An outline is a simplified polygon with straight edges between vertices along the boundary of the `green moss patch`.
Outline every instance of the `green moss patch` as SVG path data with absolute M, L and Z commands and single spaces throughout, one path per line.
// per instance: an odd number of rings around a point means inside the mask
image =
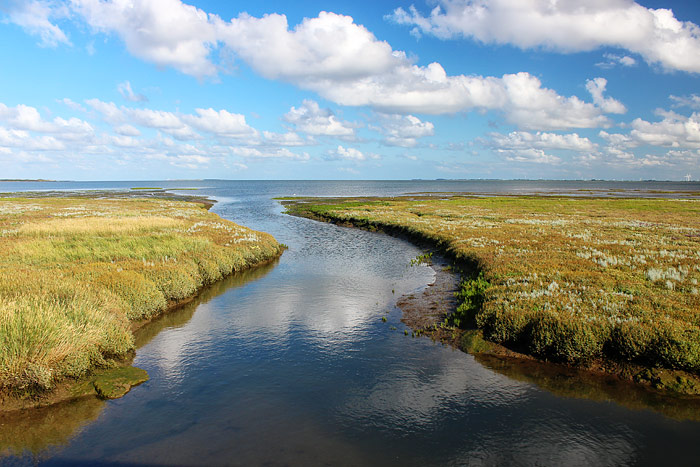
M 93 382 L 95 390 L 99 397 L 105 399 L 115 399 L 124 396 L 134 386 L 141 384 L 149 379 L 147 372 L 145 370 L 131 366 L 108 370 L 98 376 Z
M 471 354 L 490 354 L 494 353 L 494 349 L 496 346 L 492 343 L 484 339 L 481 332 L 478 330 L 465 330 L 459 343 L 460 349 Z

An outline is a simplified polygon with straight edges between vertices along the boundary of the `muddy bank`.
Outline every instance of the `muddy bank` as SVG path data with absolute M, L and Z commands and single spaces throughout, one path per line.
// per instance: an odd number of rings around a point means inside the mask
M 402 311 L 402 322 L 412 329 L 414 336 L 423 336 L 473 355 L 478 362 L 491 369 L 514 379 L 532 383 L 559 396 L 591 399 L 601 401 L 612 401 L 632 409 L 651 409 L 673 418 L 683 420 L 700 420 L 700 399 L 693 392 L 683 395 L 683 390 L 697 388 L 697 378 L 685 372 L 659 369 L 650 369 L 630 364 L 624 365 L 614 362 L 592 362 L 586 368 L 541 361 L 531 356 L 485 340 L 479 330 L 462 330 L 443 326 L 445 319 L 459 304 L 454 294 L 459 290 L 460 277 L 452 269 L 451 263 L 443 256 L 433 254 L 430 267 L 435 271 L 435 280 L 421 292 L 399 297 L 397 305 Z
M 423 293 L 406 295 L 397 300 L 397 305 L 403 312 L 402 322 L 415 331 L 430 329 L 442 322 L 446 316 L 454 310 L 458 305 L 455 294 L 459 289 L 459 276 L 452 272 L 450 263 L 442 256 L 433 255 L 430 265 L 435 272 L 435 280 L 427 286 Z
M 479 330 L 473 329 L 464 330 L 443 326 L 445 319 L 459 305 L 455 295 L 459 289 L 459 275 L 453 272 L 450 263 L 444 257 L 433 254 L 431 267 L 435 270 L 435 279 L 421 294 L 412 294 L 402 297 L 396 303 L 403 313 L 402 321 L 413 330 L 414 335 L 424 335 L 474 355 L 509 360 L 511 364 L 521 363 L 530 365 L 541 366 L 539 373 L 546 374 L 561 374 L 603 378 L 610 385 L 611 378 L 625 383 L 644 386 L 648 389 L 657 392 L 696 396 L 700 395 L 700 380 L 697 376 L 683 371 L 657 368 L 648 368 L 637 365 L 606 360 L 597 360 L 580 367 L 540 361 L 534 357 L 485 340 Z M 543 367 L 550 367 L 549 372 Z
M 402 322 L 412 329 L 414 335 L 424 335 L 438 341 L 442 342 L 469 353 L 512 358 L 530 361 L 536 361 L 534 357 L 514 351 L 500 345 L 485 341 L 479 337 L 478 330 L 463 330 L 444 325 L 446 318 L 460 305 L 456 295 L 460 288 L 460 275 L 454 271 L 452 262 L 440 254 L 433 253 L 430 262 L 430 266 L 435 273 L 434 281 L 427 286 L 422 293 L 415 293 L 406 295 L 399 298 L 397 305 L 402 311 Z

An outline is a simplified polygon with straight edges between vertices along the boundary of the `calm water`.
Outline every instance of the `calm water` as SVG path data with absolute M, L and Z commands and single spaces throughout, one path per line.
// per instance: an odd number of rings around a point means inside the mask
M 139 335 L 136 365 L 147 370 L 151 379 L 117 401 L 87 400 L 0 419 L 0 464 L 17 465 L 173 464 L 178 465 L 494 465 L 605 465 L 648 464 L 699 465 L 700 455 L 700 405 L 664 398 L 601 381 L 550 373 L 548 367 L 515 365 L 497 361 L 476 361 L 473 357 L 421 338 L 406 337 L 395 302 L 400 295 L 422 289 L 433 277 L 430 267 L 409 267 L 410 260 L 422 252 L 408 243 L 389 237 L 286 216 L 273 197 L 284 195 L 389 195 L 422 191 L 516 192 L 523 193 L 587 189 L 616 189 L 621 185 L 586 182 L 249 182 L 191 181 L 187 182 L 119 182 L 44 184 L 0 183 L 0 190 L 127 188 L 131 186 L 194 187 L 220 201 L 212 209 L 223 217 L 272 234 L 290 247 L 277 263 L 227 279 L 204 293 L 197 302 L 146 327 Z M 624 189 L 700 191 L 699 183 L 626 184 Z

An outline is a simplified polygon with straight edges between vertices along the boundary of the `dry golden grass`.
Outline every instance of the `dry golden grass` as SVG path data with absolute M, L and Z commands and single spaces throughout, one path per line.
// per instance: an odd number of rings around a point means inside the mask
M 61 378 L 80 376 L 96 366 L 109 366 L 112 359 L 121 357 L 133 349 L 133 337 L 129 329 L 131 321 L 150 318 L 164 311 L 169 305 L 193 295 L 201 288 L 227 275 L 278 256 L 282 248 L 270 235 L 245 228 L 220 218 L 197 204 L 169 200 L 40 198 L 30 199 L 0 199 L 0 391 L 30 394 L 50 388 Z
M 289 205 L 291 212 L 337 222 L 348 222 L 362 227 L 391 229 L 431 240 L 461 260 L 476 266 L 476 273 L 464 282 L 460 296 L 462 303 L 452 319 L 453 324 L 479 327 L 489 339 L 550 360 L 579 363 L 603 357 L 700 373 L 700 201 L 659 199 L 595 199 L 532 197 L 502 197 L 482 198 L 450 197 L 449 199 L 315 200 Z
M 52 236 L 50 235 L 60 236 L 82 234 L 100 235 L 115 234 L 135 234 L 146 231 L 154 233 L 158 231 L 178 226 L 182 222 L 173 218 L 152 216 L 150 217 L 125 217 L 116 222 L 111 218 L 89 217 L 49 219 L 26 223 L 20 226 L 18 232 L 23 235 Z

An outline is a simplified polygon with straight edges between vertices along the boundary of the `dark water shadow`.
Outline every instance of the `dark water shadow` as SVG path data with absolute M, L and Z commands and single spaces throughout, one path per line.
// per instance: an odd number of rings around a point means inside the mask
M 0 415 L 0 458 L 10 455 L 15 455 L 23 453 L 30 453 L 41 458 L 41 453 L 51 447 L 65 444 L 86 425 L 97 420 L 106 402 L 95 397 L 90 397 L 61 403 L 46 407 L 25 410 Z
M 499 357 L 483 354 L 474 354 L 475 360 L 487 368 L 515 380 L 533 384 L 540 388 L 560 397 L 585 399 L 601 402 L 611 402 L 633 410 L 651 410 L 676 420 L 700 421 L 700 398 L 690 396 L 686 397 L 657 392 L 630 382 L 622 381 L 615 376 L 595 374 L 562 366 L 535 361 Z
M 9 456 L 29 455 L 37 461 L 50 457 L 53 449 L 66 444 L 86 426 L 98 419 L 107 402 L 96 397 L 84 397 L 79 399 L 64 402 L 45 407 L 22 410 L 8 413 L 0 413 L 0 459 Z M 234 274 L 202 290 L 195 299 L 174 311 L 165 314 L 140 328 L 135 334 L 135 342 L 137 350 L 150 342 L 158 333 L 167 328 L 177 328 L 186 325 L 193 316 L 198 306 L 222 294 L 231 288 L 238 287 L 261 278 L 270 272 L 277 264 L 279 259 L 267 264 Z
M 144 347 L 164 329 L 169 328 L 178 328 L 187 324 L 191 319 L 199 305 L 206 303 L 232 288 L 240 287 L 263 277 L 273 270 L 279 262 L 279 258 L 271 262 L 260 266 L 233 274 L 215 283 L 203 290 L 190 302 L 171 312 L 161 315 L 137 330 L 134 335 L 136 350 Z

